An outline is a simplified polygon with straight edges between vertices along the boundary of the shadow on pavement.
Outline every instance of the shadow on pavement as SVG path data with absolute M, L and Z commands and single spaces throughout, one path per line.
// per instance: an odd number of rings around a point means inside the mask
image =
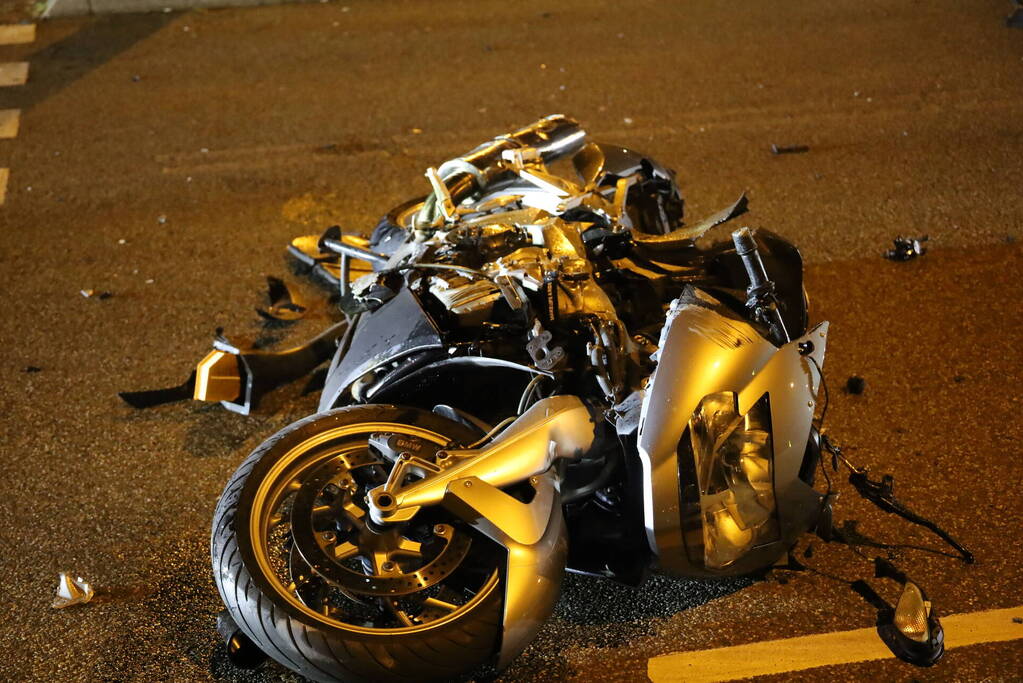
M 43 48 L 25 59 L 30 63 L 31 75 L 25 86 L 8 95 L 11 106 L 28 110 L 54 95 L 142 40 L 157 32 L 176 18 L 179 13 L 148 13 L 146 14 L 118 15 L 97 17 L 66 38 Z

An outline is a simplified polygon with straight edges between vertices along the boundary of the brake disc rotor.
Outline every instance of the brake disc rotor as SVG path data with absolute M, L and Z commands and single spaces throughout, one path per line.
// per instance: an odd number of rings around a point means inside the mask
M 345 592 L 378 597 L 406 595 L 424 590 L 442 581 L 458 568 L 472 545 L 470 538 L 446 523 L 433 526 L 428 559 L 423 551 L 425 545 L 406 538 L 398 527 L 373 528 L 365 510 L 354 502 L 360 488 L 351 472 L 357 468 L 381 463 L 378 459 L 366 451 L 337 457 L 319 467 L 303 480 L 291 506 L 291 531 L 295 546 L 304 561 L 314 573 Z

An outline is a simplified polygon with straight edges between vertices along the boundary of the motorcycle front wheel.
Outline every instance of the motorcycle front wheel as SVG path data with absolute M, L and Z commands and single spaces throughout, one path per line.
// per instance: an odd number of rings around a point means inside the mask
M 238 627 L 274 660 L 315 681 L 452 680 L 490 661 L 499 646 L 502 598 L 499 549 L 440 506 L 422 509 L 410 523 L 382 528 L 373 524 L 366 509 L 365 494 L 385 481 L 392 464 L 369 444 L 371 436 L 392 435 L 408 448 L 419 447 L 421 454 L 455 443 L 469 443 L 479 436 L 468 427 L 425 411 L 388 405 L 369 405 L 344 408 L 315 415 L 288 426 L 261 445 L 240 466 L 223 491 L 215 513 L 211 542 L 213 574 L 218 590 Z

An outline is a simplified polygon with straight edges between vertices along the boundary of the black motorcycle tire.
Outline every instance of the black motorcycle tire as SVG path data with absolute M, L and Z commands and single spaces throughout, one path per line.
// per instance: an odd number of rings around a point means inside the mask
M 497 648 L 500 635 L 503 582 L 493 582 L 488 592 L 455 619 L 411 633 L 365 633 L 318 623 L 266 588 L 266 580 L 255 561 L 255 571 L 245 563 L 245 542 L 236 529 L 240 509 L 251 502 L 246 498 L 275 462 L 297 445 L 333 425 L 376 423 L 412 424 L 465 444 L 479 436 L 464 425 L 418 409 L 385 405 L 366 405 L 338 409 L 314 415 L 286 427 L 262 444 L 244 461 L 227 484 L 215 511 L 211 540 L 211 555 L 215 584 L 236 625 L 266 654 L 299 674 L 316 681 L 399 681 L 454 680 L 490 661 Z

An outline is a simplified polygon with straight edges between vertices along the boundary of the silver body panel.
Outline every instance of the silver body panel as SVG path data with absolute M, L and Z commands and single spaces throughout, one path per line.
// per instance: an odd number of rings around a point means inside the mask
M 711 574 L 688 560 L 681 527 L 680 488 L 677 448 L 690 419 L 703 397 L 716 392 L 729 391 L 737 393 L 740 413 L 746 413 L 765 392 L 770 397 L 775 469 L 775 486 L 782 536 L 778 549 L 766 549 L 764 554 L 781 549 L 806 527 L 805 520 L 815 512 L 819 495 L 798 478 L 813 418 L 820 375 L 813 363 L 800 354 L 799 342 L 811 341 L 818 366 L 823 363 L 828 325 L 823 322 L 806 335 L 779 348 L 764 339 L 748 324 L 721 314 L 701 303 L 678 300 L 673 302 L 661 334 L 658 364 L 646 388 L 641 412 L 637 446 L 643 470 L 644 519 L 648 542 L 662 570 L 688 575 Z

